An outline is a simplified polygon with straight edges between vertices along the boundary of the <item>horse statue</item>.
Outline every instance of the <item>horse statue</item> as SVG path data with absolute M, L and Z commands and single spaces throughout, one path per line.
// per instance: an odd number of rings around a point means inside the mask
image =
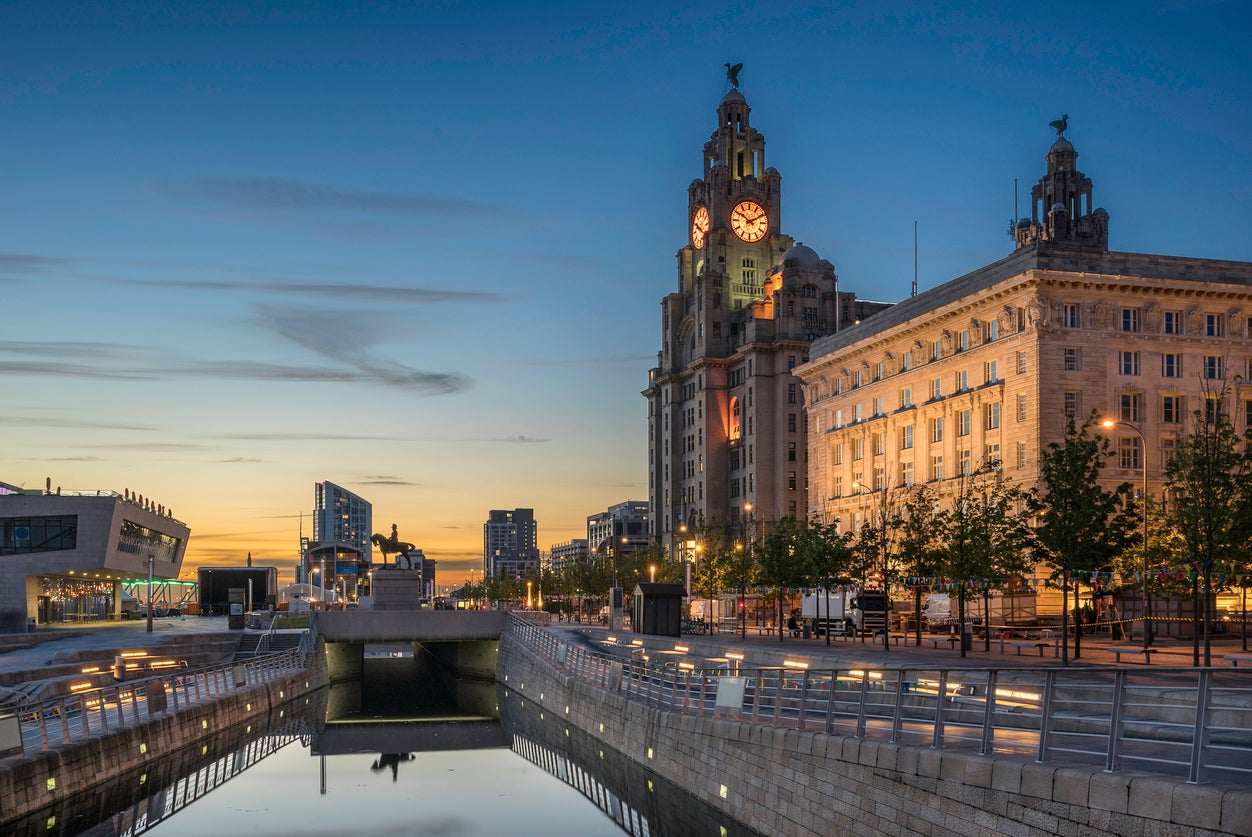
M 379 548 L 383 556 L 384 564 L 387 564 L 389 554 L 397 554 L 395 566 L 399 570 L 401 557 L 405 562 L 405 569 L 414 569 L 414 561 L 409 553 L 417 548 L 413 543 L 400 541 L 398 537 L 397 525 L 393 523 L 391 537 L 376 533 L 372 535 L 370 539 L 372 544 Z

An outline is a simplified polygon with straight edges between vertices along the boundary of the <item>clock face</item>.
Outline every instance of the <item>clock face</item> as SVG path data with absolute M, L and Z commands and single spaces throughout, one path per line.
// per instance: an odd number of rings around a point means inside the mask
M 743 241 L 751 243 L 759 241 L 764 238 L 768 230 L 769 222 L 768 215 L 760 205 L 750 200 L 745 200 L 735 206 L 730 217 L 731 228 Z
M 699 249 L 703 249 L 710 226 L 709 214 L 707 208 L 700 205 L 693 214 L 692 221 L 691 241 L 694 248 Z

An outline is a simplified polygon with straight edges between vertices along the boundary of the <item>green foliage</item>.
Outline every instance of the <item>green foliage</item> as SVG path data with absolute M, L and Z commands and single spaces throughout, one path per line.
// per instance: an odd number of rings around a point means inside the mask
M 1137 539 L 1138 517 L 1124 499 L 1132 486 L 1125 482 L 1110 492 L 1099 485 L 1100 474 L 1113 453 L 1107 437 L 1088 433 L 1096 421 L 1094 412 L 1080 427 L 1069 421 L 1063 443 L 1050 443 L 1041 457 L 1040 474 L 1043 492 L 1035 499 L 1038 516 L 1037 539 L 1045 557 L 1057 568 L 1056 572 L 1087 572 L 1107 569 L 1115 558 Z

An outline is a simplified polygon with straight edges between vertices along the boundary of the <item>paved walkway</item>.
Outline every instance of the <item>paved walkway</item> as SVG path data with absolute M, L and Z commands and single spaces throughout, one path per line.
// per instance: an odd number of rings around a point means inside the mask
M 35 635 L 51 638 L 36 645 L 6 651 L 0 646 L 0 673 L 35 671 L 46 665 L 59 652 L 139 649 L 160 645 L 172 637 L 214 633 L 230 633 L 226 616 L 190 616 L 181 618 L 154 618 L 152 634 L 146 631 L 146 620 L 91 623 L 87 625 L 43 626 Z
M 963 658 L 955 642 L 948 643 L 946 634 L 922 634 L 922 647 L 913 644 L 913 633 L 884 652 L 881 638 L 868 638 L 818 637 L 809 639 L 786 637 L 780 642 L 776 633 L 760 633 L 750 626 L 743 637 L 738 632 L 707 635 L 684 635 L 678 638 L 649 637 L 649 644 L 659 641 L 704 648 L 706 644 L 730 651 L 747 648 L 792 657 L 802 655 L 814 668 L 823 667 L 819 661 L 828 660 L 830 666 L 864 663 L 879 666 L 922 666 L 940 668 L 982 667 L 1049 667 L 1062 665 L 1058 639 L 1037 640 L 1047 644 L 1041 649 L 1027 639 L 991 639 L 989 652 L 983 640 L 977 637 Z M 1109 648 L 1142 648 L 1142 639 L 1114 642 L 1105 635 L 1082 636 L 1080 659 L 1074 660 L 1072 636 L 1069 649 L 1069 665 L 1121 666 L 1134 669 L 1146 668 L 1141 654 L 1114 655 Z M 1190 640 L 1158 638 L 1154 643 L 1149 667 L 1190 667 L 1193 663 L 1193 646 Z M 626 644 L 638 636 L 629 630 L 611 631 L 602 626 L 554 621 L 551 628 L 585 631 L 592 637 L 604 638 L 611 634 Z M 1211 644 L 1211 659 L 1213 667 L 1230 667 L 1231 663 L 1223 659 L 1227 654 L 1243 654 L 1241 637 L 1215 638 Z M 1240 662 L 1240 668 L 1247 666 L 1252 671 L 1252 663 Z M 1015 647 L 1014 642 L 1033 644 Z

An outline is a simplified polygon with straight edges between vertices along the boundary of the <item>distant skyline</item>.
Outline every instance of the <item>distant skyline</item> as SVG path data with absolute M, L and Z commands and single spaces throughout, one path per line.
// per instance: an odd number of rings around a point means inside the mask
M 918 221 L 918 280 L 923 291 L 1009 254 L 1015 177 L 1022 216 L 1063 112 L 1097 205 L 1110 212 L 1110 249 L 1252 262 L 1252 69 L 1245 42 L 1252 12 L 1244 2 L 937 4 L 902 11 L 874 3 L 692 3 L 675 10 L 587 3 L 156 4 L 7 3 L 0 35 L 0 91 L 7 165 L 0 228 L 0 298 L 8 315 L 0 342 L 0 480 L 31 488 L 132 490 L 166 506 L 192 529 L 184 576 L 200 565 L 273 564 L 290 580 L 301 528 L 310 536 L 315 481 L 329 480 L 371 501 L 378 532 L 392 525 L 439 563 L 439 584 L 454 584 L 481 566 L 482 526 L 490 509 L 534 508 L 541 549 L 585 535 L 585 517 L 618 502 L 647 497 L 644 388 L 660 342 L 659 299 L 676 288 L 674 253 L 686 244 L 686 186 L 701 174 L 701 148 L 714 129 L 728 62 L 744 62 L 740 84 L 783 185 L 782 229 L 835 264 L 843 288 L 866 298 L 900 301 L 913 283 L 913 224 Z

